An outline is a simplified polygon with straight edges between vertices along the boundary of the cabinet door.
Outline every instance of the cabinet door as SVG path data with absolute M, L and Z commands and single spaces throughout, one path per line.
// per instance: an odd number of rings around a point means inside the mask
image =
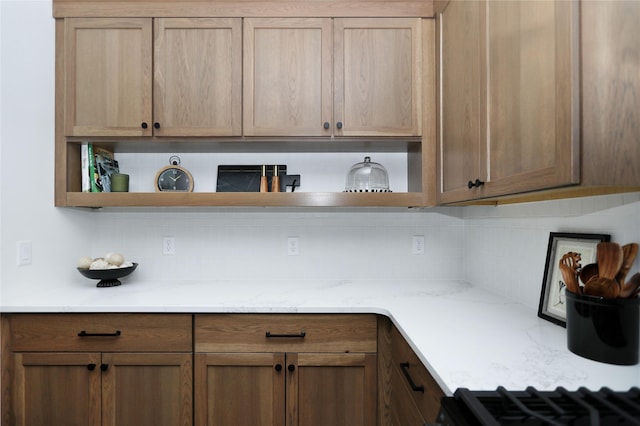
M 158 136 L 241 136 L 242 68 L 242 21 L 238 18 L 158 18 L 154 24 L 154 134 Z
M 353 19 L 335 19 L 334 26 L 334 123 L 336 135 L 353 136 L 421 136 L 421 76 L 422 51 L 421 44 L 421 20 L 417 18 L 355 18 Z
M 195 413 L 196 425 L 221 426 L 284 426 L 285 400 L 284 378 L 285 374 L 284 364 L 285 360 L 284 353 L 197 353 L 195 357 Z
M 508 194 L 560 186 L 579 182 L 579 143 L 578 132 L 577 48 L 570 44 L 577 41 L 577 2 L 501 1 L 487 1 L 486 6 L 488 88 L 486 105 L 488 122 L 487 140 L 488 170 L 486 183 L 482 191 L 485 196 Z
M 163 426 L 186 426 L 192 424 L 192 355 L 188 353 L 103 353 L 102 362 L 105 369 L 102 374 L 103 385 L 102 406 L 102 425 L 107 426 Z
M 65 136 L 146 136 L 152 133 L 151 119 L 152 109 L 152 20 L 148 18 L 69 18 L 65 20 Z
M 244 109 L 243 127 L 245 136 L 316 136 L 331 135 L 330 125 L 332 118 L 331 84 L 332 80 L 331 49 L 332 43 L 331 18 L 247 18 L 244 22 L 244 64 L 243 95 Z
M 377 421 L 376 355 L 359 353 L 319 354 L 311 353 L 287 354 L 287 426 L 375 426 Z
M 481 90 L 482 83 L 480 30 L 480 2 L 451 1 L 438 16 L 439 58 L 439 68 L 438 149 L 439 153 L 438 194 L 439 202 L 457 201 L 471 197 L 467 182 L 479 178 L 485 180 L 486 167 L 481 162 Z
M 14 389 L 16 426 L 66 425 L 100 426 L 101 397 L 100 353 L 15 353 L 15 385 Z

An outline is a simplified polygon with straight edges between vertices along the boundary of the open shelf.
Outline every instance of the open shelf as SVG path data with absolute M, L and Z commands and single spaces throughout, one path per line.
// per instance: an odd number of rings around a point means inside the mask
M 334 192 L 262 193 L 244 193 L 237 192 L 215 193 L 153 193 L 149 192 L 131 193 L 95 193 L 67 192 L 66 206 L 83 207 L 117 207 L 184 206 L 189 207 L 218 206 L 299 207 L 362 207 L 369 206 L 392 207 L 413 207 L 425 205 L 422 193 L 356 193 Z

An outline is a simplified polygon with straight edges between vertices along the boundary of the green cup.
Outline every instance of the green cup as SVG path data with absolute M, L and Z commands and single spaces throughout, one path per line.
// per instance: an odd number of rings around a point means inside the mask
M 123 174 L 117 173 L 119 174 L 113 174 L 110 176 L 111 182 L 111 192 L 129 192 L 129 174 Z

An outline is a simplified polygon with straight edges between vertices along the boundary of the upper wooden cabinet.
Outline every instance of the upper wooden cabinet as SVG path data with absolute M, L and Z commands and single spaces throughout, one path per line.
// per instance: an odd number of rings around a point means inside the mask
M 241 54 L 242 32 L 242 20 L 235 18 L 159 18 L 154 20 L 154 134 L 158 136 L 232 136 L 241 134 L 241 118 L 242 58 Z M 157 129 L 155 123 L 159 124 Z
M 441 151 L 439 201 L 450 202 L 536 190 L 578 183 L 579 175 L 574 160 L 579 154 L 578 145 L 576 97 L 577 59 L 572 45 L 577 28 L 571 2 L 496 2 L 450 2 L 439 16 L 440 56 L 440 100 L 439 141 Z
M 151 135 L 152 105 L 152 20 L 143 18 L 70 18 L 65 21 L 64 77 L 65 87 L 65 136 L 138 136 Z M 146 128 L 141 124 L 146 122 Z
M 421 105 L 422 21 L 417 18 L 354 18 L 350 19 L 310 18 L 247 18 L 244 27 L 244 135 L 252 136 L 421 136 Z
M 640 5 L 622 2 L 574 2 L 500 1 L 460 2 L 452 1 L 443 5 L 437 16 L 439 44 L 438 202 L 447 203 L 498 197 L 505 201 L 530 200 L 625 191 L 640 189 L 640 167 L 627 159 L 640 156 L 638 102 L 626 94 L 640 89 L 640 78 L 637 72 L 639 45 L 634 35 L 617 29 L 638 20 Z M 536 191 L 562 187 L 558 190 L 536 193 Z
M 247 18 L 244 23 L 244 134 L 248 136 L 317 136 L 330 135 L 329 124 L 332 120 L 332 102 L 331 98 L 332 66 L 332 20 L 328 18 Z M 322 125 L 327 122 L 327 129 Z
M 167 18 L 153 20 L 149 18 L 70 18 L 65 21 L 65 78 L 66 88 L 65 135 L 71 136 L 228 136 L 241 134 L 241 19 Z
M 334 24 L 334 134 L 344 136 L 422 136 L 422 104 L 430 100 L 422 98 L 422 20 L 415 18 L 363 18 L 361 19 L 335 19 Z

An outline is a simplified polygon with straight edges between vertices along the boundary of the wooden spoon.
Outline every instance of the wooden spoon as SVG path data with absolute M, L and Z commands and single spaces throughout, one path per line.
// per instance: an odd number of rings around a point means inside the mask
M 626 276 L 634 262 L 638 252 L 639 245 L 636 243 L 630 243 L 622 246 L 623 252 L 623 261 L 621 267 L 617 273 L 615 278 L 622 287 L 625 283 Z
M 597 245 L 597 259 L 599 274 L 598 274 L 600 278 L 615 279 L 618 272 L 619 271 L 623 261 L 623 250 L 618 243 L 602 242 Z
M 596 296 L 606 298 L 616 298 L 620 295 L 621 291 L 620 285 L 616 280 L 599 276 L 594 276 L 586 283 L 583 289 L 583 294 L 592 296 Z
M 640 273 L 635 273 L 630 279 L 627 283 L 622 286 L 619 296 L 621 298 L 631 298 L 636 296 L 640 290 Z
M 583 266 L 579 274 L 580 279 L 584 285 L 585 284 L 593 277 L 599 275 L 598 267 L 598 263 L 593 263 Z

